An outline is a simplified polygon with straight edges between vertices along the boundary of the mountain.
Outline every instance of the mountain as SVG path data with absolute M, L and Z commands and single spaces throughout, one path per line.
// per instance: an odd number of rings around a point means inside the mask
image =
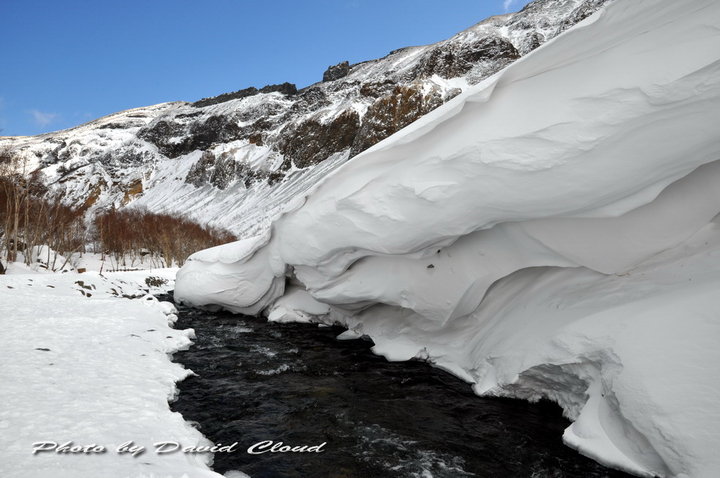
M 219 307 L 242 313 L 263 313 L 271 320 L 340 323 L 349 329 L 340 338 L 371 337 L 374 351 L 391 360 L 424 359 L 466 380 L 478 394 L 555 401 L 573 423 L 564 431 L 563 442 L 602 463 L 645 477 L 714 478 L 720 474 L 720 373 L 720 134 L 720 3 L 713 0 L 616 0 L 598 13 L 431 112 L 333 170 L 294 199 L 261 235 L 196 253 L 178 272 L 174 298 L 196 306 Z
M 333 168 L 389 136 L 553 38 L 603 5 L 605 0 L 535 0 L 519 12 L 489 18 L 447 40 L 431 45 L 398 49 L 380 59 L 349 65 L 346 61 L 331 67 L 322 75 L 324 80 L 300 90 L 288 83 L 256 88 L 252 87 L 191 103 L 173 102 L 119 112 L 68 130 L 31 137 L 0 137 L 0 147 L 8 146 L 27 158 L 31 170 L 41 170 L 52 194 L 67 204 L 85 208 L 91 213 L 111 207 L 143 206 L 154 212 L 176 212 L 189 215 L 200 222 L 225 227 L 244 235 L 260 231 L 288 201 Z

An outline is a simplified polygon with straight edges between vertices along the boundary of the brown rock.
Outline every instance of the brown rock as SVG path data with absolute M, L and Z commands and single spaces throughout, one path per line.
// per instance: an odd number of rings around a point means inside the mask
M 428 95 L 423 94 L 423 85 L 419 83 L 411 83 L 413 84 L 396 86 L 390 94 L 378 99 L 369 107 L 353 143 L 351 151 L 351 157 L 361 152 L 398 131 L 439 106 L 459 93 L 459 90 L 454 90 L 445 94 L 438 88 L 432 89 Z
M 282 138 L 279 145 L 279 150 L 285 157 L 283 169 L 289 168 L 292 160 L 297 167 L 303 167 L 320 162 L 336 152 L 340 152 L 351 147 L 360 126 L 360 119 L 357 112 L 350 109 L 343 112 L 331 121 L 327 123 L 321 123 L 315 119 L 311 119 L 302 123 L 286 127 L 281 133 Z
M 328 69 L 324 72 L 323 77 L 323 82 L 333 81 L 344 77 L 348 75 L 350 71 L 350 66 L 348 61 L 344 61 L 336 65 L 328 67 Z

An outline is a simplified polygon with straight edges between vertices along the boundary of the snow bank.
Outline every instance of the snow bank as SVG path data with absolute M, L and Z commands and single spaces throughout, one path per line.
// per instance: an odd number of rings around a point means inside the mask
M 154 453 L 153 442 L 169 440 L 188 445 L 206 444 L 207 440 L 178 414 L 170 411 L 167 401 L 176 394 L 175 383 L 188 375 L 189 371 L 170 361 L 168 355 L 189 345 L 193 330 L 174 330 L 168 325 L 176 319 L 172 304 L 160 302 L 146 293 L 160 291 L 164 287 L 150 288 L 143 281 L 149 272 L 112 273 L 105 278 L 93 273 L 43 274 L 0 276 L 0 356 L 2 360 L 0 371 L 0 447 L 3 451 L 2 476 L 11 478 L 116 477 L 221 477 L 207 468 L 210 456 L 179 453 L 160 455 Z M 102 454 L 59 454 L 44 452 L 33 455 L 33 443 L 46 441 L 81 445 L 98 444 L 108 449 Z M 117 447 L 130 440 L 148 449 L 137 457 L 115 453 Z M 170 279 L 174 271 L 155 270 L 151 275 Z M 140 297 L 132 301 L 122 296 Z
M 565 442 L 601 462 L 642 475 L 709 477 L 718 475 L 720 377 L 711 367 L 720 357 L 713 344 L 720 338 L 717 291 L 720 275 L 718 225 L 714 219 L 720 211 L 720 54 L 720 4 L 712 1 L 618 0 L 604 10 L 339 168 L 308 192 L 304 202 L 277 219 L 267 233 L 254 239 L 198 253 L 177 273 L 176 297 L 188 303 L 250 313 L 263 310 L 271 317 L 317 317 L 346 324 L 355 334 L 373 337 L 378 352 L 395 361 L 421 356 L 475 384 L 478 393 L 516 396 L 533 400 L 545 396 L 557 401 L 574 423 L 565 433 Z M 318 303 L 330 306 L 323 315 Z

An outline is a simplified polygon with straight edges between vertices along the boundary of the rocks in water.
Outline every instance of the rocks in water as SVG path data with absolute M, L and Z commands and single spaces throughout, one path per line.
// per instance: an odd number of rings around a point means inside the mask
M 325 82 L 337 80 L 347 76 L 350 71 L 350 66 L 348 61 L 345 61 L 330 67 L 323 73 L 323 82 Z

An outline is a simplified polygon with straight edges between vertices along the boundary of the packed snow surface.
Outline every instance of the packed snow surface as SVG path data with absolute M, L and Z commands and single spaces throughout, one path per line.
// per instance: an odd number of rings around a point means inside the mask
M 280 216 L 264 235 L 195 254 L 177 274 L 176 297 L 188 303 L 248 313 L 263 311 L 273 320 L 306 319 L 346 323 L 354 336 L 371 335 L 377 352 L 395 361 L 421 356 L 473 383 L 477 393 L 556 400 L 574 422 L 565 432 L 564 442 L 601 462 L 644 476 L 715 477 L 720 473 L 720 347 L 720 223 L 720 134 L 720 3 L 709 0 L 620 0 L 330 173 Z
M 172 361 L 168 355 L 190 344 L 193 330 L 175 330 L 169 326 L 176 319 L 174 306 L 146 294 L 162 290 L 146 286 L 144 279 L 149 275 L 171 281 L 175 270 L 156 270 L 140 272 L 122 272 L 101 276 L 96 273 L 32 274 L 0 275 L 0 404 L 0 447 L 2 451 L 0 474 L 5 478 L 194 477 L 202 478 L 221 477 L 206 466 L 211 457 L 206 454 L 154 454 L 153 442 L 176 441 L 186 446 L 207 445 L 207 440 L 179 414 L 170 411 L 168 401 L 176 392 L 175 383 L 191 373 Z M 49 451 L 32 454 L 38 442 L 52 442 L 84 447 L 93 444 L 105 447 L 106 453 L 57 453 Z M 148 450 L 136 456 L 117 453 L 117 448 L 130 440 Z

